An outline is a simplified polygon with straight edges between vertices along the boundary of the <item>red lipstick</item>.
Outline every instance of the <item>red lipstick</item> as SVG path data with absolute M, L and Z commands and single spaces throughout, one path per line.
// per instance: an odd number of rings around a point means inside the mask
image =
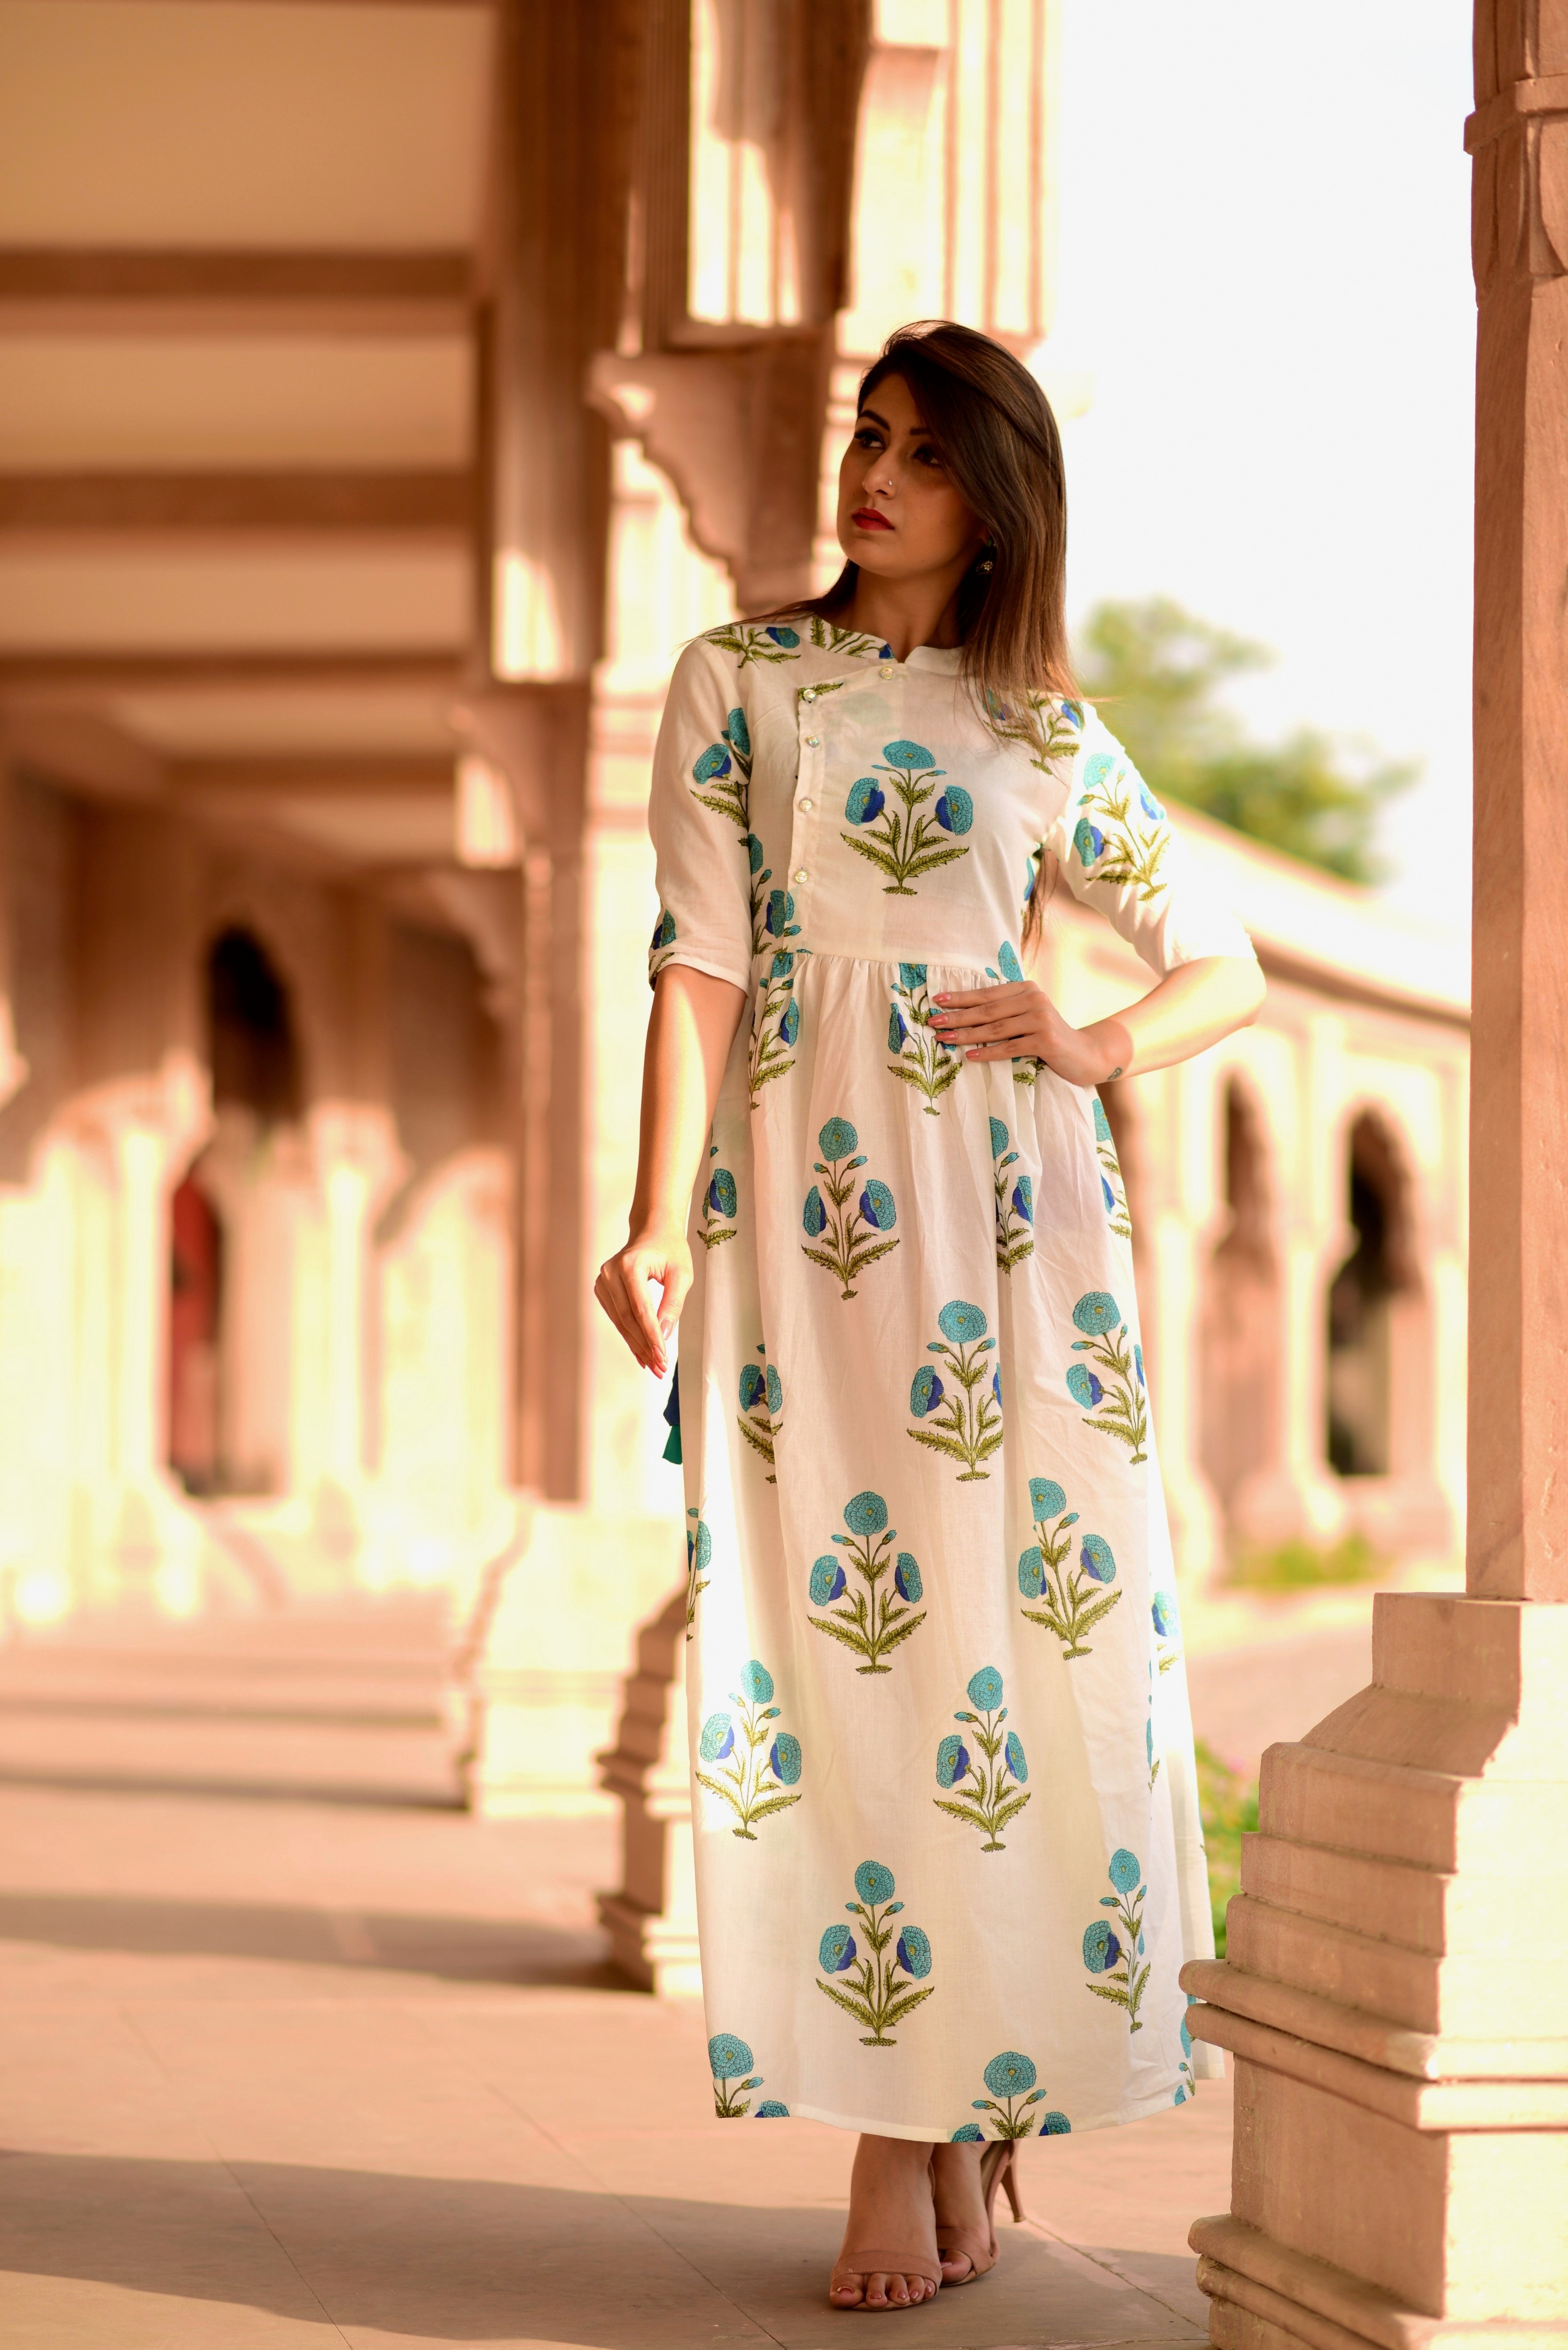
M 889 530 L 894 526 L 877 509 L 863 508 L 853 513 L 851 519 L 855 525 L 863 530 Z

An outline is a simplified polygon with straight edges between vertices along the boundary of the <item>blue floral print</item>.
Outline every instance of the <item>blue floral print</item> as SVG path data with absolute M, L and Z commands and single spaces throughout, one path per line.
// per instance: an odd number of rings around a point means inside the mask
M 738 1426 L 745 1441 L 768 1465 L 767 1483 L 776 1483 L 775 1441 L 782 1421 L 784 1396 L 782 1383 L 777 1368 L 765 1361 L 765 1347 L 760 1344 L 756 1351 L 764 1357 L 763 1363 L 744 1365 L 740 1375 Z
M 952 1299 L 937 1315 L 941 1339 L 929 1343 L 928 1350 L 947 1364 L 951 1389 L 929 1364 L 918 1369 L 911 1386 L 910 1408 L 914 1417 L 926 1424 L 906 1431 L 917 1443 L 961 1462 L 959 1482 L 988 1479 L 990 1472 L 979 1465 L 1000 1450 L 1003 1436 L 999 1376 L 982 1358 L 997 1343 L 988 1333 L 988 1319 L 981 1309 L 964 1301 Z
M 1085 762 L 1083 811 L 1075 831 L 1075 847 L 1084 866 L 1096 868 L 1096 879 L 1117 887 L 1133 886 L 1140 900 L 1150 901 L 1167 889 L 1160 869 L 1171 838 L 1164 810 L 1139 784 L 1129 765 L 1106 753 L 1096 753 Z M 1135 811 L 1135 787 L 1138 805 Z
M 926 1115 L 940 1116 L 939 1098 L 957 1081 L 962 1064 L 959 1050 L 932 1027 L 926 964 L 904 962 L 898 964 L 897 980 L 890 979 L 888 1051 L 898 1057 L 887 1065 L 891 1075 L 923 1094 Z
M 892 1552 L 898 1531 L 888 1527 L 888 1507 L 881 1495 L 868 1490 L 853 1497 L 842 1512 L 848 1534 L 833 1534 L 833 1544 L 843 1546 L 847 1567 L 866 1587 L 848 1597 L 846 1564 L 827 1554 L 818 1558 L 811 1570 L 809 1595 L 813 1607 L 825 1609 L 842 1599 L 845 1605 L 809 1618 L 815 1627 L 867 1659 L 856 1669 L 860 1674 L 885 1674 L 892 1669 L 882 1659 L 911 1635 L 925 1619 L 925 1613 L 911 1614 L 909 1607 L 923 1596 L 919 1565 L 911 1554 Z M 877 1590 L 891 1569 L 891 1589 Z
M 801 1800 L 799 1793 L 780 1791 L 797 1788 L 804 1762 L 799 1741 L 792 1732 L 773 1732 L 769 1725 L 781 1720 L 781 1709 L 772 1702 L 776 1690 L 772 1674 L 756 1659 L 752 1659 L 740 1674 L 741 1689 L 731 1695 L 739 1717 L 717 1711 L 704 1721 L 699 1742 L 699 1761 L 714 1768 L 693 1772 L 699 1784 L 726 1804 L 740 1824 L 731 1831 L 735 1837 L 754 1842 L 753 1824 L 785 1810 Z
M 815 1163 L 815 1171 L 824 1179 L 826 1203 L 817 1184 L 810 1187 L 802 1216 L 809 1242 L 823 1242 L 821 1247 L 803 1243 L 803 1253 L 843 1282 L 842 1296 L 845 1302 L 857 1295 L 852 1282 L 866 1267 L 899 1245 L 898 1238 L 882 1239 L 897 1222 L 893 1194 L 883 1181 L 868 1178 L 855 1202 L 853 1174 L 868 1163 L 858 1150 L 858 1131 L 846 1118 L 833 1117 L 820 1129 L 818 1140 L 824 1159 Z
M 735 1237 L 738 1197 L 735 1177 L 729 1169 L 712 1163 L 718 1159 L 718 1146 L 711 1139 L 709 1178 L 702 1196 L 700 1234 L 708 1251 Z
M 762 2077 L 752 2073 L 755 2060 L 748 2043 L 731 2033 L 719 2033 L 711 2038 L 707 2046 L 712 2080 L 717 2118 L 743 2118 L 750 2111 L 750 2093 L 763 2085 Z M 788 2107 L 776 2100 L 766 2100 L 758 2106 L 755 2118 L 788 2117 Z
M 903 1911 L 904 1904 L 892 1898 L 896 1887 L 892 1871 L 879 1862 L 865 1861 L 854 1872 L 857 1899 L 845 1905 L 849 1915 L 859 1920 L 867 1949 L 861 1955 L 853 1932 L 841 1923 L 828 1927 L 821 1937 L 818 1953 L 818 1989 L 869 2029 L 861 2044 L 880 2048 L 897 2045 L 890 2030 L 931 1994 L 932 1953 L 928 1935 L 912 1924 L 896 1930 L 890 1921 Z
M 1102 1196 L 1111 1231 L 1119 1238 L 1131 1239 L 1131 1225 L 1123 1178 L 1109 1121 L 1098 1093 L 1090 1095 Z
M 990 1119 L 990 1134 L 993 1160 L 996 1261 L 999 1269 L 1008 1274 L 1033 1253 L 1033 1198 L 1031 1180 L 1026 1173 L 1012 1177 L 1008 1170 L 1018 1165 L 1019 1154 L 1010 1147 L 1009 1129 L 1004 1122 L 993 1116 Z
M 1092 1653 L 1085 1635 L 1116 1606 L 1122 1596 L 1120 1589 L 1106 1588 L 1116 1581 L 1116 1565 L 1109 1545 L 1099 1534 L 1087 1533 L 1079 1538 L 1079 1558 L 1075 1568 L 1068 1565 L 1073 1542 L 1069 1530 L 1078 1522 L 1079 1513 L 1066 1511 L 1064 1488 L 1055 1480 L 1036 1476 L 1029 1480 L 1030 1507 L 1038 1541 L 1021 1555 L 1018 1568 L 1019 1588 L 1024 1598 L 1039 1604 L 1022 1609 L 1025 1618 L 1054 1632 L 1063 1643 L 1063 1658 L 1072 1660 Z
M 1038 2070 L 1032 2058 L 1010 2049 L 993 2057 L 984 2067 L 982 2078 L 990 2095 L 971 2100 L 974 2110 L 989 2117 L 987 2124 L 968 2124 L 952 2133 L 951 2142 L 975 2142 L 984 2139 L 988 2126 L 994 2139 L 1015 2140 L 1029 2137 L 1038 2126 L 1042 2134 L 1062 2134 L 1071 2128 L 1065 2115 L 1054 2114 L 1038 2117 L 1031 2109 L 1043 2103 L 1047 2092 L 1038 2086 Z
M 1125 1847 L 1114 1853 L 1107 1872 L 1115 1892 L 1101 1898 L 1101 1908 L 1112 1912 L 1112 1918 L 1096 1919 L 1085 1930 L 1082 1940 L 1085 1970 L 1096 1979 L 1085 1986 L 1092 1994 L 1126 2009 L 1131 2033 L 1142 2029 L 1138 2012 L 1151 1970 L 1151 1963 L 1144 1959 L 1143 1913 L 1147 1888 L 1141 1883 L 1142 1870 L 1137 1856 Z
M 686 1609 L 687 1636 L 690 1640 L 695 1621 L 698 1599 L 707 1586 L 708 1572 L 711 1558 L 711 1534 L 696 1509 L 687 1511 L 687 1588 Z
M 1085 1424 L 1129 1447 L 1132 1466 L 1145 1461 L 1147 1423 L 1141 1353 L 1132 1347 L 1115 1297 L 1105 1292 L 1087 1292 L 1074 1307 L 1073 1323 L 1085 1335 L 1073 1342 L 1074 1352 L 1087 1353 L 1091 1362 L 1073 1364 L 1065 1374 L 1068 1391 L 1084 1409 Z
M 968 841 L 944 837 L 967 834 L 973 823 L 973 803 L 968 792 L 953 785 L 941 795 L 930 815 L 922 812 L 935 794 L 937 781 L 945 775 L 929 748 L 900 738 L 884 744 L 884 763 L 878 766 L 903 811 L 899 816 L 888 806 L 887 790 L 875 775 L 856 779 L 846 800 L 846 820 L 858 827 L 882 827 L 878 831 L 845 832 L 839 837 L 856 852 L 889 877 L 883 894 L 913 897 L 910 882 L 968 854 Z
M 966 1690 L 973 1711 L 958 1710 L 952 1719 L 968 1727 L 976 1752 L 972 1754 L 961 1733 L 947 1733 L 938 1746 L 936 1776 L 943 1794 L 935 1798 L 937 1808 L 985 1834 L 982 1854 L 1005 1850 L 999 1833 L 1028 1804 L 1032 1795 L 1022 1788 L 1029 1774 L 1022 1742 L 1014 1732 L 1002 1731 L 1007 1716 L 1002 1674 L 994 1668 L 985 1667 L 971 1677 Z

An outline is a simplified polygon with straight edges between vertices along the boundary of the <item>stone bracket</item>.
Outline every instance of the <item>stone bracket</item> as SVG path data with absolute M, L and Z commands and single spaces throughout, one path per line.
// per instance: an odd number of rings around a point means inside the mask
M 1192 1998 L 1210 2003 L 1188 2011 L 1193 2037 L 1208 2037 L 1208 2021 L 1216 2011 L 1245 2019 L 1311 2044 L 1414 2080 L 1424 2082 L 1568 2080 L 1568 2039 L 1465 2040 L 1417 2031 L 1278 1981 L 1247 1974 L 1223 1961 L 1190 1960 L 1181 1970 L 1180 1983 Z
M 1421 2080 L 1370 2064 L 1213 2007 L 1199 2006 L 1188 2009 L 1188 2026 L 1194 2040 L 1230 2049 L 1234 2055 L 1380 2114 L 1414 2130 L 1432 2132 L 1568 2127 L 1568 2079 Z
M 1393 2296 L 1334 2266 L 1300 2252 L 1227 2214 L 1199 2219 L 1189 2230 L 1189 2244 L 1199 2255 L 1197 2282 L 1216 2303 L 1230 2303 L 1317 2350 L 1533 2350 L 1568 2343 L 1568 2327 L 1550 2323 L 1445 2320 L 1402 2306 Z

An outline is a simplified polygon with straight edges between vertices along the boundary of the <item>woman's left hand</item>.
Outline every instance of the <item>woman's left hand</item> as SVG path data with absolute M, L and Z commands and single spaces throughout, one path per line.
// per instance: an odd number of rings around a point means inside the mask
M 935 1032 L 973 1061 L 1033 1056 L 1071 1084 L 1088 1088 L 1123 1074 L 1131 1055 L 1130 1037 L 1120 1021 L 1112 1018 L 1078 1030 L 1067 1023 L 1037 983 L 1023 981 L 940 994 L 934 998 L 931 1024 Z

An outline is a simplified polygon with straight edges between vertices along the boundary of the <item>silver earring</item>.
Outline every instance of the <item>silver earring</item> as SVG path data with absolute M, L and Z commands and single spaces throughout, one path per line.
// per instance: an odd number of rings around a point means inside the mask
M 982 550 L 981 556 L 976 567 L 981 573 L 990 574 L 993 568 L 994 546 L 989 543 Z

